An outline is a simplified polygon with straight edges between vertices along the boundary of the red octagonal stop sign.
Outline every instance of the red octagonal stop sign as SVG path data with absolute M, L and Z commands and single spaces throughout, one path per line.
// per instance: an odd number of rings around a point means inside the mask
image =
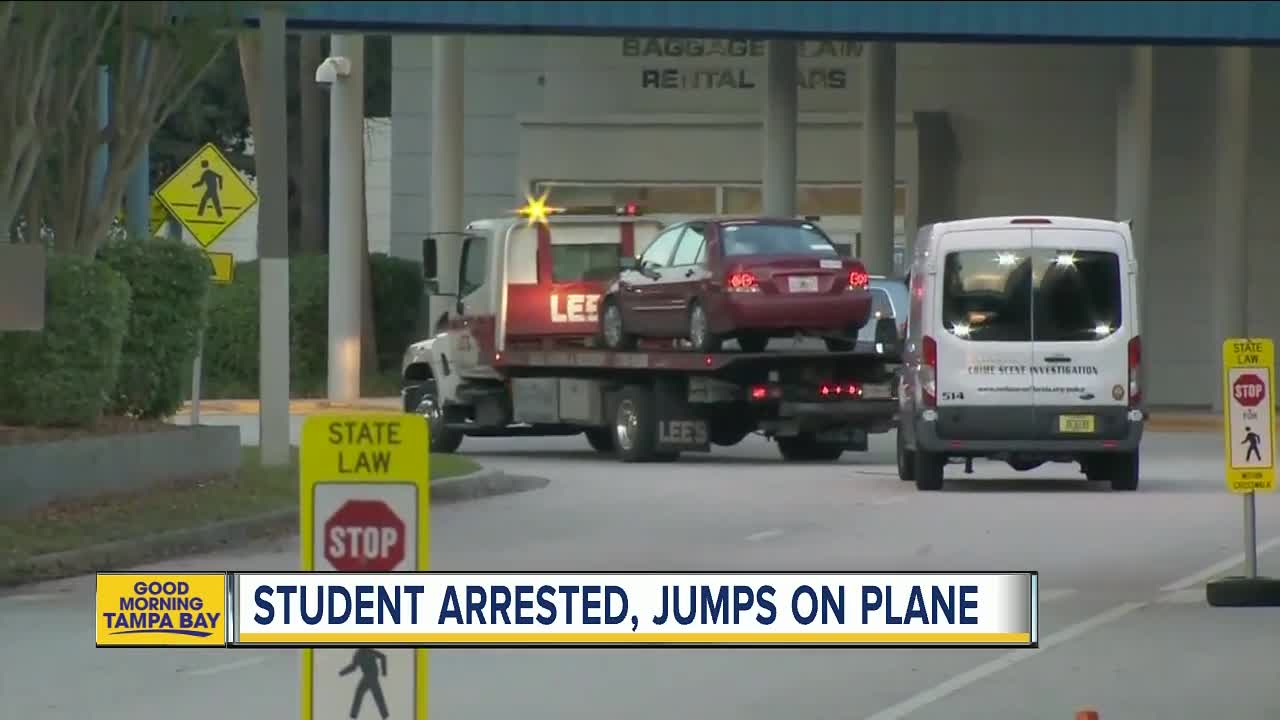
M 391 571 L 405 558 L 405 524 L 385 502 L 377 500 L 348 500 L 324 524 L 324 556 L 336 570 L 346 572 L 378 572 Z
M 1235 399 L 1240 405 L 1247 407 L 1255 407 L 1262 403 L 1266 394 L 1264 381 L 1257 374 L 1247 373 L 1238 377 L 1233 384 L 1232 392 Z

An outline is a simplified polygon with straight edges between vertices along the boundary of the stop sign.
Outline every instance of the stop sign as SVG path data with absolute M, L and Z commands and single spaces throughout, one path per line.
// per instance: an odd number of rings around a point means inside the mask
M 1240 405 L 1247 407 L 1256 407 L 1265 399 L 1265 384 L 1260 376 L 1250 373 L 1246 373 L 1237 378 L 1233 384 L 1232 392 L 1235 399 Z
M 346 572 L 378 572 L 391 571 L 405 558 L 405 524 L 385 502 L 377 500 L 348 500 L 324 523 L 324 556 L 336 570 Z

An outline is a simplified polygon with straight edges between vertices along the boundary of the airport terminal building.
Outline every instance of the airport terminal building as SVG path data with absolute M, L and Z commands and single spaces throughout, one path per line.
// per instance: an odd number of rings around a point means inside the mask
M 1142 240 L 1148 401 L 1160 405 L 1211 405 L 1219 348 L 1215 338 L 1215 292 L 1220 277 L 1247 292 L 1249 332 L 1275 337 L 1280 324 L 1267 310 L 1280 304 L 1280 286 L 1271 279 L 1280 263 L 1280 142 L 1267 131 L 1280 117 L 1280 49 L 1245 50 L 1243 60 L 1210 47 L 897 44 L 894 220 L 897 269 L 917 227 L 934 221 L 983 215 L 1058 214 L 1134 220 Z M 563 205 L 633 201 L 662 217 L 761 212 L 767 41 L 662 37 L 533 37 L 469 35 L 464 42 L 463 214 L 470 221 L 518 207 L 524 195 L 550 189 L 552 202 Z M 861 225 L 866 44 L 812 39 L 798 44 L 797 213 L 816 217 L 836 241 L 855 242 Z M 391 242 L 394 253 L 415 257 L 429 228 L 433 38 L 407 35 L 394 38 Z M 1236 212 L 1243 221 L 1244 248 L 1219 247 L 1215 217 Z M 1222 156 L 1246 160 L 1243 182 L 1223 175 Z M 1148 187 L 1148 208 L 1137 196 Z
M 661 219 L 710 214 L 783 214 L 815 217 L 836 240 L 853 246 L 872 272 L 892 273 L 909 254 L 916 229 L 934 221 L 988 215 L 1078 215 L 1132 220 L 1142 278 L 1144 393 L 1150 406 L 1217 406 L 1222 338 L 1280 334 L 1269 309 L 1277 305 L 1280 284 L 1271 281 L 1280 247 L 1272 238 L 1280 221 L 1280 143 L 1270 132 L 1280 108 L 1280 6 L 1268 2 L 1022 3 L 887 2 L 631 3 L 380 2 L 291 4 L 283 21 L 294 32 L 394 34 L 388 233 L 391 253 L 418 258 L 427 233 L 460 232 L 468 221 L 511 211 L 528 195 L 550 191 L 553 205 L 633 200 Z M 360 123 L 345 121 L 349 107 L 336 100 L 346 127 L 336 147 L 359 142 Z M 459 258 L 440 242 L 442 281 Z M 339 273 L 347 295 L 360 275 L 353 262 Z M 346 313 L 339 335 L 352 336 L 359 324 Z M 274 245 L 263 259 L 283 268 Z

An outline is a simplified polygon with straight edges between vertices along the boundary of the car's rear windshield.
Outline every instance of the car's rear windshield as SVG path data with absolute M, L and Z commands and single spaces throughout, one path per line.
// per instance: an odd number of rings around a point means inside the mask
M 954 335 L 973 341 L 1003 342 L 1018 341 L 1063 342 L 1095 341 L 1108 336 L 1122 324 L 1121 273 L 1118 255 L 1104 251 L 1038 248 L 1033 251 L 972 250 L 947 253 L 943 278 L 943 327 Z
M 744 223 L 724 225 L 721 233 L 724 256 L 770 255 L 805 255 L 823 257 L 839 257 L 839 253 L 829 239 L 812 225 L 806 224 L 795 225 L 760 223 Z

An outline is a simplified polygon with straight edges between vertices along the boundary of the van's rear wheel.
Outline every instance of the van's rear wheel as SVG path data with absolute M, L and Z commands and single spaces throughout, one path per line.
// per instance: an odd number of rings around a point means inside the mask
M 1087 479 L 1092 482 L 1108 482 L 1113 490 L 1126 492 L 1138 490 L 1140 470 L 1139 454 L 1137 450 L 1129 452 L 1117 453 L 1101 453 L 1083 458 L 1081 465 Z
M 944 471 L 947 458 L 943 455 L 917 450 L 914 454 L 914 478 L 918 491 L 937 491 L 942 489 L 944 482 Z

